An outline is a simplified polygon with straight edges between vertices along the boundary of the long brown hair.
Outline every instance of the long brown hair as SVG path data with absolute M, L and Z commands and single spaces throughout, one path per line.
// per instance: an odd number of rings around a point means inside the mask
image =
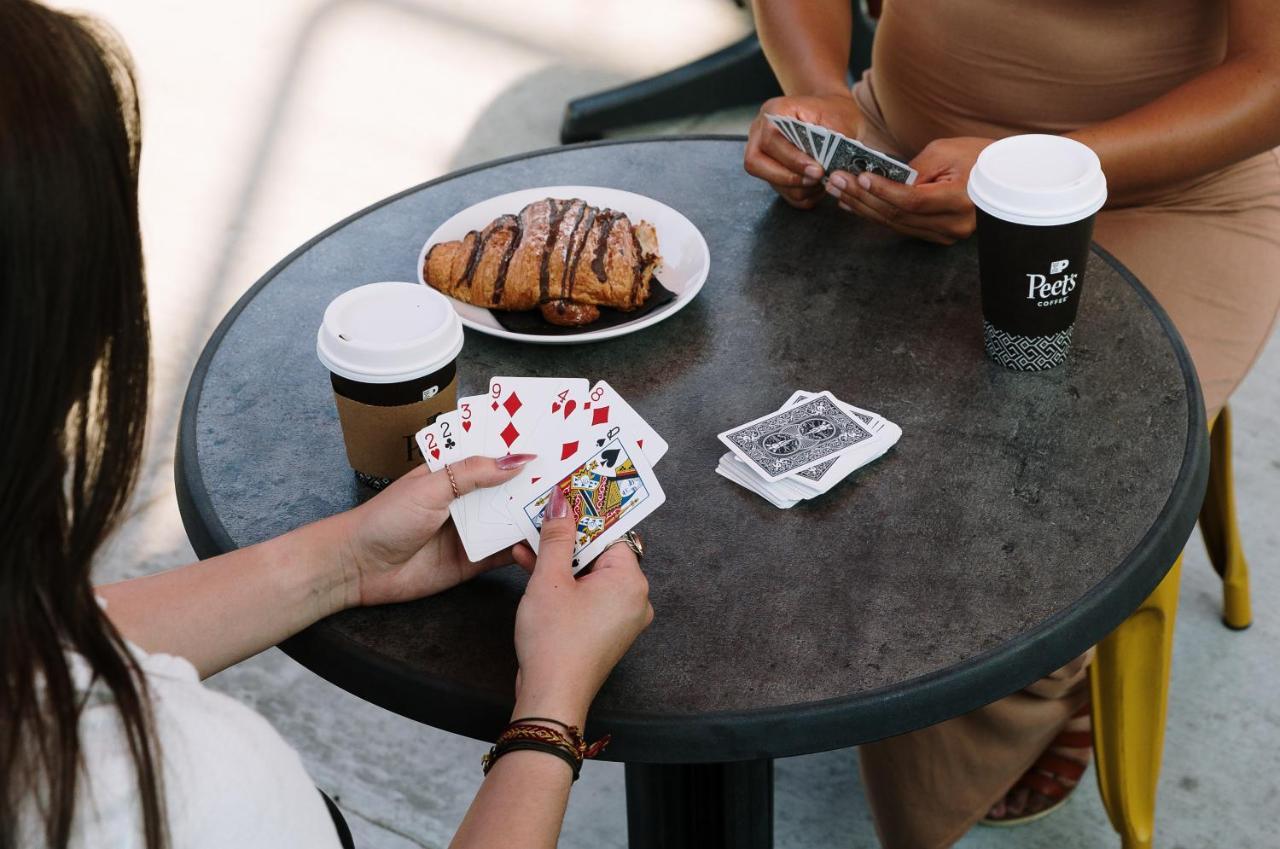
M 146 847 L 160 849 L 166 842 L 159 762 L 145 680 L 121 638 L 97 604 L 88 574 L 94 553 L 116 524 L 130 495 L 143 445 L 149 378 L 149 332 L 137 206 L 137 169 L 140 150 L 138 101 L 129 56 L 113 33 L 89 19 L 56 12 L 28 0 L 1 0 L 0 5 L 0 420 L 0 663 L 0 849 L 17 849 L 24 819 L 38 830 L 24 838 L 64 849 L 70 838 L 83 762 L 79 725 L 85 695 L 73 682 L 68 653 L 85 658 L 98 686 L 111 692 L 136 769 L 137 791 Z

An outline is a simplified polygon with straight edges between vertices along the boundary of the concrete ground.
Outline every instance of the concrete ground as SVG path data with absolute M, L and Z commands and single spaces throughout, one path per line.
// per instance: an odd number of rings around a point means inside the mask
M 467 164 L 554 143 L 566 99 L 668 68 L 730 42 L 749 28 L 749 18 L 726 0 L 676 0 L 461 4 L 438 0 L 231 0 L 203 5 L 174 0 L 82 0 L 73 5 L 99 14 L 118 28 L 136 55 L 145 115 L 142 209 L 154 322 L 156 371 L 151 435 L 140 492 L 131 519 L 102 558 L 97 577 L 106 580 L 164 569 L 193 559 L 174 504 L 172 453 L 181 397 L 194 361 L 219 318 L 258 276 L 310 235 L 380 197 Z M 1273 342 L 1235 399 L 1237 492 L 1247 550 L 1254 567 L 1255 626 L 1245 633 L 1230 633 L 1219 624 L 1219 585 L 1195 539 L 1189 548 L 1183 582 L 1158 829 L 1159 847 L 1280 846 L 1280 781 L 1273 766 L 1280 735 L 1275 650 L 1280 633 L 1280 533 L 1274 520 L 1280 505 L 1280 346 Z M 479 783 L 481 744 L 417 725 L 338 691 L 273 650 L 214 677 L 209 684 L 255 706 L 300 750 L 319 785 L 341 799 L 362 849 L 445 846 Z M 857 777 L 853 750 L 779 761 L 776 802 L 778 847 L 874 846 L 875 837 Z M 1016 831 L 978 829 L 961 841 L 962 848 L 1117 846 L 1091 778 L 1063 812 Z M 597 849 L 625 845 L 622 768 L 614 764 L 590 764 L 574 791 L 561 845 Z M 641 129 L 636 132 L 743 131 L 753 110 L 741 110 Z

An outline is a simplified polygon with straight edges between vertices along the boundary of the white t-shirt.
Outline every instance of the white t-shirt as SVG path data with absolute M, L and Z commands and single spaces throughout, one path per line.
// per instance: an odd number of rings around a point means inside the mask
M 262 716 L 227 696 L 202 686 L 194 667 L 183 658 L 160 654 L 149 655 L 130 645 L 145 674 L 150 689 L 163 772 L 163 785 L 171 849 L 341 849 L 328 809 L 297 754 Z M 94 684 L 79 722 L 85 769 L 81 774 L 71 845 L 77 849 L 139 849 L 144 846 L 135 767 L 110 690 L 100 680 Z M 77 689 L 83 693 L 92 678 L 88 664 L 78 656 L 70 657 Z M 27 816 L 23 827 L 29 830 L 19 846 L 43 846 L 35 817 Z

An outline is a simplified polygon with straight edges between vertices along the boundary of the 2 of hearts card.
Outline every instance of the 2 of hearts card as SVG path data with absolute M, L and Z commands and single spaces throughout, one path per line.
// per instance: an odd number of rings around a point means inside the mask
M 474 490 L 453 502 L 450 512 L 468 557 L 474 562 L 523 540 L 537 550 L 543 508 L 555 483 L 564 487 L 579 525 L 574 568 L 584 568 L 603 548 L 629 530 L 664 502 L 665 495 L 651 469 L 667 451 L 667 442 L 604 380 L 590 386 L 584 378 L 495 377 L 490 380 L 487 394 L 460 398 L 457 409 L 444 413 L 415 436 L 429 469 L 435 471 L 473 455 L 496 457 L 512 454 L 533 454 L 537 456 L 504 486 Z

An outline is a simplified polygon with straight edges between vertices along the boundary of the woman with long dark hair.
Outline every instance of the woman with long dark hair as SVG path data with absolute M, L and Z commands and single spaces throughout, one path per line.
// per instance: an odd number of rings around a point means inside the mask
M 584 746 L 576 733 L 599 686 L 652 616 L 645 579 L 628 547 L 610 547 L 584 579 L 572 576 L 573 522 L 563 498 L 552 499 L 538 559 L 524 545 L 479 564 L 467 561 L 447 515 L 454 492 L 447 475 L 420 468 L 359 508 L 253 547 L 168 572 L 94 589 L 89 578 L 93 556 L 121 518 L 137 473 L 145 428 L 149 373 L 149 334 L 137 206 L 140 116 L 129 59 L 113 34 L 89 20 L 53 11 L 29 0 L 0 1 L 0 364 L 0 660 L 0 849 L 91 847 L 338 847 L 340 835 L 296 754 L 259 715 L 200 684 L 199 679 L 249 657 L 339 609 L 428 596 L 513 559 L 533 574 L 516 616 L 515 642 L 520 668 L 513 719 L 532 717 L 499 752 L 454 842 L 454 846 L 553 846 Z M 531 458 L 527 456 L 472 458 L 450 469 L 459 492 L 500 484 Z

